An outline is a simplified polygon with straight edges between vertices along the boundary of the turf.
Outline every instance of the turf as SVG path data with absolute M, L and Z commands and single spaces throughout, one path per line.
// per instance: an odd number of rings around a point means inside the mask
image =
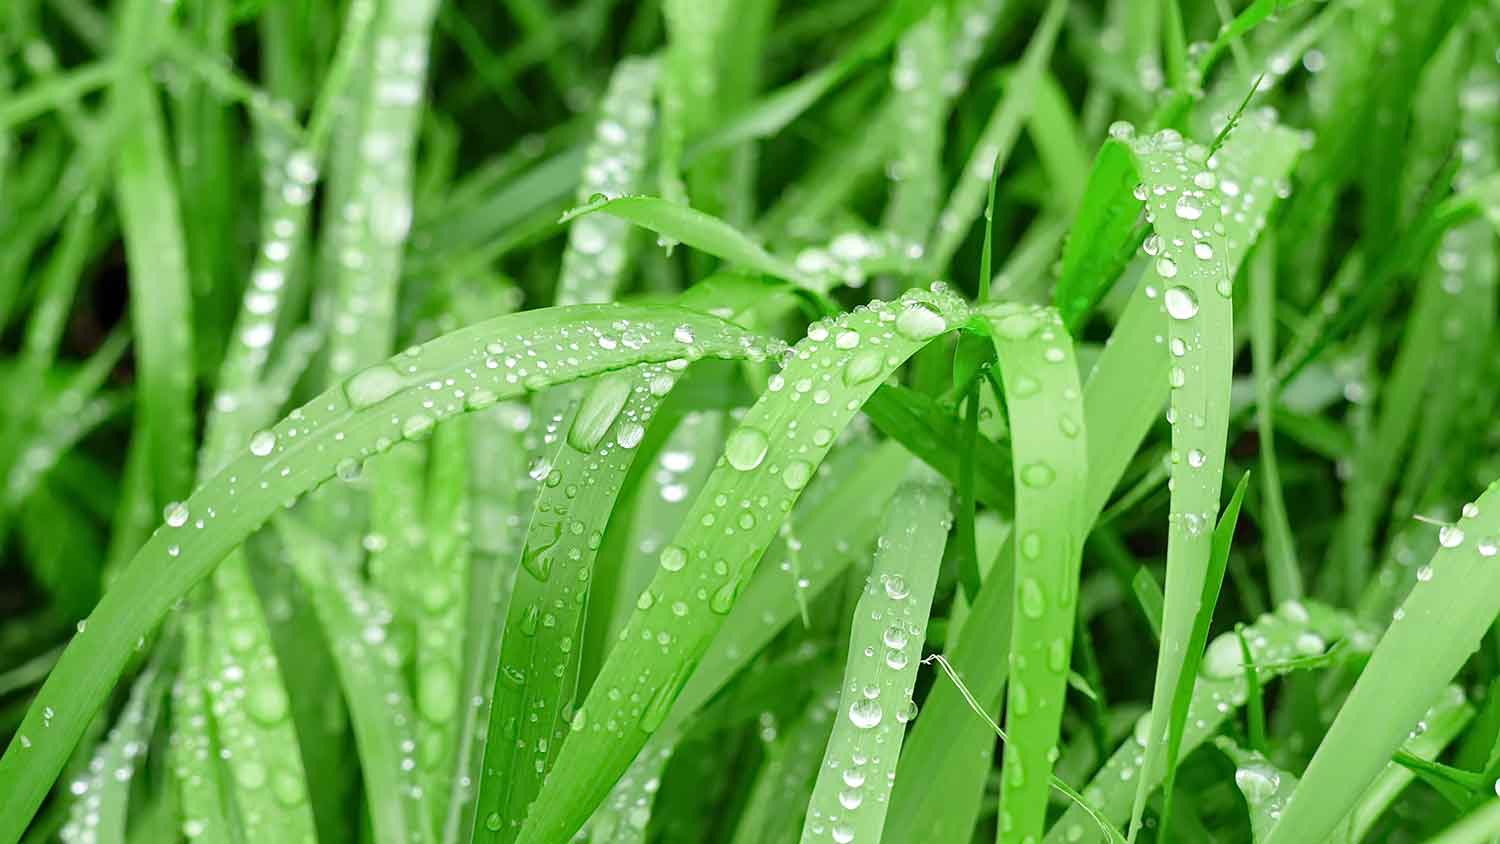
M 969 842 L 1491 842 L 1500 833 L 1500 428 L 1494 423 L 1500 240 L 1500 13 L 1481 0 L 1323 0 L 897 0 L 578 2 L 14 0 L 0 12 L 0 545 L 0 841 L 603 844 Z

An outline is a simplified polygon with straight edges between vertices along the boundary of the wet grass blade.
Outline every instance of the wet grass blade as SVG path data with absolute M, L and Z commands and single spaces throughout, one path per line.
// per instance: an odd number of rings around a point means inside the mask
M 1296 668 L 1312 657 L 1325 662 L 1367 652 L 1375 639 L 1370 631 L 1346 614 L 1323 606 L 1290 603 L 1258 619 L 1244 630 L 1264 677 L 1278 676 Z M 1213 639 L 1206 651 L 1202 669 L 1196 679 L 1183 738 L 1182 752 L 1186 755 L 1216 734 L 1246 695 L 1247 671 L 1240 655 L 1238 637 L 1231 631 Z M 1086 801 L 1099 810 L 1110 823 L 1124 825 L 1130 820 L 1152 717 L 1149 711 L 1139 719 L 1132 734 L 1103 765 L 1081 791 Z M 1094 822 L 1080 807 L 1070 807 L 1050 828 L 1044 840 L 1045 844 L 1072 844 L 1104 840 Z M 1148 789 L 1161 785 L 1160 771 L 1152 776 Z M 1330 649 L 1329 642 L 1344 641 L 1347 645 Z
M 1014 571 L 1009 658 L 1011 673 L 1006 713 L 1007 742 L 1001 773 L 1001 843 L 1034 840 L 1043 833 L 1054 751 L 1059 739 L 1077 605 L 1079 563 L 1086 531 L 1087 441 L 1078 371 L 1072 355 L 1072 344 L 1056 311 L 1001 304 L 986 310 L 1001 369 L 1015 458 Z
M 1163 809 L 1159 828 L 1163 836 L 1167 836 L 1170 825 L 1173 796 L 1182 738 L 1195 680 L 1201 664 L 1215 610 L 1217 606 L 1237 522 L 1249 478 L 1247 473 L 1242 475 L 1213 532 L 1210 555 L 1203 585 L 1203 594 L 1198 606 L 1181 674 L 1171 702 L 1172 710 L 1168 733 Z
M 580 306 L 572 309 L 534 311 L 492 320 L 447 335 L 362 372 L 316 398 L 267 431 L 272 446 L 265 455 L 244 451 L 186 501 L 167 510 L 165 525 L 154 533 L 91 614 L 88 629 L 73 640 L 37 697 L 0 764 L 0 783 L 12 797 L 0 814 L 0 839 L 19 835 L 131 654 L 135 641 L 152 630 L 171 606 L 286 501 L 335 476 L 340 463 L 350 472 L 383 447 L 430 432 L 435 419 L 490 406 L 496 401 L 639 362 L 676 360 L 689 351 L 671 335 L 679 324 L 692 328 L 700 354 L 746 355 L 766 353 L 750 337 L 715 318 L 667 307 Z M 586 339 L 586 349 L 554 359 L 526 354 L 526 344 L 552 346 L 565 336 Z M 42 711 L 53 709 L 49 733 L 41 734 Z M 600 337 L 615 339 L 617 348 L 607 353 L 598 343 Z M 198 518 L 206 528 L 183 530 Z M 438 383 L 441 396 L 427 385 Z
M 1289 167 L 1300 146 L 1298 135 L 1262 119 L 1242 124 L 1231 144 L 1242 143 L 1246 152 L 1236 153 L 1227 147 L 1211 160 L 1203 147 L 1190 148 L 1178 134 L 1168 131 L 1135 143 L 1136 164 L 1151 195 L 1147 210 L 1157 235 L 1146 243 L 1148 254 L 1154 253 L 1154 270 L 1166 285 L 1161 297 L 1168 314 L 1173 462 L 1163 626 L 1153 697 L 1153 720 L 1144 769 L 1132 815 L 1131 837 L 1138 828 L 1150 784 L 1160 769 L 1173 696 L 1183 669 L 1187 644 L 1201 600 L 1211 549 L 1211 525 L 1217 512 L 1225 458 L 1232 365 L 1232 314 L 1233 272 L 1249 244 L 1228 239 L 1230 221 L 1243 219 L 1251 196 L 1273 189 L 1272 180 Z
M 915 468 L 887 506 L 872 568 L 854 611 L 841 697 L 821 767 L 810 799 L 801 838 L 803 842 L 854 840 L 880 842 L 906 722 L 915 716 L 914 689 L 920 659 L 913 659 L 909 649 L 919 650 L 926 631 L 938 570 L 951 521 L 950 490 L 929 468 Z
M 758 560 L 815 469 L 860 404 L 897 365 L 968 312 L 965 303 L 945 290 L 910 294 L 900 304 L 872 304 L 868 310 L 813 325 L 783 371 L 772 377 L 769 390 L 726 441 L 724 456 L 673 542 L 662 550 L 659 570 L 574 720 L 572 732 L 518 839 L 527 842 L 550 841 L 576 832 L 650 734 L 660 727 L 706 648 L 752 577 Z
M 1455 525 L 1444 527 L 1438 552 L 1400 609 L 1400 620 L 1390 626 L 1314 755 L 1297 790 L 1269 840 L 1273 844 L 1317 838 L 1332 829 L 1357 800 L 1360 792 L 1378 775 L 1411 728 L 1472 653 L 1482 634 L 1500 613 L 1490 581 L 1494 576 L 1493 558 L 1500 533 L 1500 485 L 1492 485 L 1483 495 L 1465 508 L 1465 516 Z M 1429 634 L 1438 624 L 1448 633 L 1439 640 Z

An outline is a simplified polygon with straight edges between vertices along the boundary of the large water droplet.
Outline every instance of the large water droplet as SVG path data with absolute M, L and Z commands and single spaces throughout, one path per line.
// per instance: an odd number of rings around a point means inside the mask
M 591 389 L 578 409 L 567 435 L 567 441 L 570 447 L 585 453 L 591 453 L 604 438 L 608 430 L 620 413 L 631 393 L 632 385 L 628 377 L 618 376 L 603 379 Z
M 1244 675 L 1245 668 L 1238 638 L 1233 633 L 1226 633 L 1215 638 L 1206 649 L 1202 664 L 1202 672 L 1211 678 L 1226 679 Z
M 687 564 L 687 551 L 681 546 L 673 544 L 664 547 L 659 556 L 659 562 L 662 568 L 668 571 L 679 571 Z
M 877 350 L 867 350 L 853 356 L 843 370 L 843 379 L 846 385 L 853 386 L 869 381 L 879 375 L 882 370 L 882 356 Z
M 1280 776 L 1260 765 L 1239 768 L 1235 774 L 1235 781 L 1248 803 L 1253 806 L 1262 804 L 1274 796 Z
M 848 714 L 851 722 L 856 727 L 862 729 L 869 729 L 878 725 L 883 717 L 883 710 L 878 700 L 862 698 L 849 706 Z
M 344 391 L 351 405 L 355 408 L 367 407 L 387 398 L 403 387 L 404 379 L 394 368 L 387 364 L 377 364 L 351 376 L 345 384 Z
M 1164 296 L 1164 301 L 1167 312 L 1173 319 L 1184 320 L 1190 319 L 1197 315 L 1199 308 L 1198 300 L 1194 292 L 1185 286 L 1177 285 L 1166 289 Z
M 263 430 L 253 434 L 248 447 L 253 455 L 263 457 L 269 455 L 275 447 L 277 440 L 276 434 L 268 430 Z
M 728 463 L 737 470 L 750 471 L 759 466 L 766 454 L 768 447 L 768 439 L 765 433 L 755 427 L 742 426 L 731 435 L 726 444 L 725 456 Z
M 926 340 L 943 332 L 947 327 L 945 318 L 925 303 L 914 302 L 907 305 L 898 316 L 896 320 L 896 330 L 910 339 L 919 341 Z

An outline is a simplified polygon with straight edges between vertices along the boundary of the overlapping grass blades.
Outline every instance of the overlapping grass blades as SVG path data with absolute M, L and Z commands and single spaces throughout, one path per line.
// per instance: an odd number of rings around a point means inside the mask
M 926 342 L 968 316 L 967 304 L 942 287 L 930 293 L 909 293 L 899 304 L 873 303 L 869 309 L 812 325 L 807 338 L 793 349 L 786 368 L 771 379 L 766 396 L 752 408 L 726 442 L 723 457 L 674 540 L 661 551 L 659 570 L 573 721 L 573 731 L 521 832 L 520 841 L 539 842 L 570 835 L 580 826 L 649 735 L 660 727 L 712 638 L 750 580 L 761 555 L 839 433 L 879 382 Z M 569 762 L 572 756 L 591 760 L 589 767 Z
M 0 779 L 15 785 L 0 821 L 0 838 L 20 834 L 83 729 L 126 662 L 135 641 L 153 629 L 170 607 L 285 501 L 335 476 L 341 464 L 352 475 L 359 463 L 401 441 L 428 434 L 438 418 L 488 407 L 499 400 L 636 363 L 679 359 L 690 352 L 672 334 L 684 324 L 694 333 L 696 354 L 764 356 L 765 347 L 743 332 L 712 317 L 667 307 L 582 306 L 560 311 L 536 311 L 503 317 L 452 333 L 354 375 L 266 431 L 272 445 L 263 455 L 247 450 L 199 488 L 188 500 L 168 509 L 164 521 L 94 610 L 90 623 L 63 654 L 0 763 Z M 43 735 L 42 712 L 54 712 Z M 604 350 L 599 338 L 612 340 L 616 348 Z

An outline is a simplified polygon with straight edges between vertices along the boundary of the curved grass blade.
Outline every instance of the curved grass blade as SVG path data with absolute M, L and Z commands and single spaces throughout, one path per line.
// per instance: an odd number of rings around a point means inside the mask
M 1009 659 L 1012 675 L 1007 704 L 1006 731 L 1009 737 L 1002 764 L 1000 842 L 1020 842 L 1041 836 L 1045 819 L 1053 749 L 1058 742 L 1077 603 L 1079 562 L 1086 531 L 1086 444 L 1082 400 L 1070 341 L 1055 310 L 1007 304 L 984 309 L 1000 362 L 1016 468 L 1013 472 L 1015 494 L 1013 579 Z
M 88 776 L 73 783 L 69 790 L 71 797 L 67 822 L 58 835 L 65 844 L 123 844 L 126 839 L 127 811 L 133 778 L 144 754 L 158 717 L 159 708 L 166 689 L 165 676 L 158 665 L 150 664 L 135 681 L 126 704 L 104 742 L 99 745 L 88 767 Z
M 160 506 L 185 496 L 191 488 L 194 415 L 192 308 L 186 249 L 160 108 L 154 89 L 144 75 L 123 77 L 116 90 L 116 107 L 135 130 L 123 132 L 117 152 L 116 188 L 130 269 L 131 314 L 139 366 L 138 408 L 140 431 L 149 449 L 154 501 Z
M 1317 839 L 1331 831 L 1369 783 L 1375 779 L 1427 707 L 1468 659 L 1500 610 L 1493 561 L 1500 537 L 1500 484 L 1492 484 L 1478 500 L 1465 506 L 1462 521 L 1442 529 L 1439 549 L 1386 632 L 1313 757 L 1298 788 L 1269 840 L 1274 844 Z M 1445 635 L 1435 639 L 1430 631 L 1441 628 Z
M 92 612 L 87 629 L 74 639 L 37 697 L 0 764 L 0 784 L 12 797 L 0 811 L 0 841 L 20 834 L 88 721 L 121 671 L 136 640 L 153 629 L 169 608 L 284 502 L 333 477 L 341 463 L 352 473 L 361 461 L 405 438 L 424 436 L 438 418 L 488 407 L 496 401 L 637 363 L 675 360 L 689 352 L 672 334 L 678 325 L 688 325 L 697 339 L 693 349 L 703 355 L 750 356 L 765 354 L 765 349 L 744 332 L 712 317 L 671 307 L 582 306 L 504 316 L 451 333 L 366 370 L 316 398 L 267 431 L 271 446 L 265 455 L 243 452 L 188 500 L 168 511 L 166 525 L 154 534 Z M 56 710 L 49 733 L 40 733 L 41 711 L 48 706 Z M 599 338 L 609 339 L 616 348 L 603 350 Z M 202 520 L 205 529 L 183 529 Z
M 917 463 L 886 508 L 873 566 L 854 611 L 840 704 L 808 807 L 801 842 L 860 840 L 879 844 L 906 723 L 916 715 L 912 697 L 919 661 L 908 652 L 924 640 L 941 557 L 951 523 L 951 490 L 933 471 Z
M 565 213 L 559 222 L 566 222 L 585 214 L 601 211 L 639 225 L 673 241 L 677 241 L 725 260 L 812 289 L 822 289 L 815 279 L 803 273 L 796 267 L 772 255 L 748 237 L 720 219 L 692 208 L 663 199 L 646 196 L 630 196 L 617 198 L 595 199 Z
M 1009 83 L 973 149 L 963 170 L 963 177 L 950 195 L 940 215 L 928 251 L 930 267 L 945 268 L 981 210 L 993 177 L 997 178 L 1017 139 L 1030 109 L 1031 94 L 1037 79 L 1049 64 L 1053 46 L 1061 27 L 1067 3 L 1053 0 L 1031 38 L 1017 70 L 1010 78 Z
M 1093 163 L 1078 211 L 1063 249 L 1061 273 L 1055 286 L 1054 299 L 1070 332 L 1077 332 L 1092 309 L 1124 270 L 1144 234 L 1139 229 L 1139 219 L 1145 203 L 1132 194 L 1138 179 L 1129 144 L 1123 138 L 1111 137 L 1101 147 Z
M 812 791 L 829 737 L 839 712 L 838 673 L 830 669 L 817 673 L 810 685 L 815 691 L 812 698 L 794 723 L 782 732 L 776 743 L 767 750 L 767 758 L 760 766 L 735 829 L 731 844 L 760 844 L 792 840 L 797 836 L 796 827 L 804 818 L 786 809 L 804 801 Z
M 1164 784 L 1164 798 L 1159 829 L 1163 837 L 1168 836 L 1179 752 L 1195 679 L 1202 661 L 1214 612 L 1217 606 L 1240 510 L 1249 480 L 1249 472 L 1242 475 L 1213 532 L 1209 559 L 1203 583 L 1203 590 L 1186 650 L 1183 668 L 1171 701 L 1172 708 L 1168 728 L 1167 753 L 1168 762 Z M 1252 701 L 1258 697 L 1253 674 L 1250 680 Z
M 1346 613 L 1318 605 L 1291 602 L 1243 629 L 1262 679 L 1284 674 L 1299 667 L 1328 663 L 1353 654 L 1366 654 L 1374 642 L 1374 635 Z M 1217 636 L 1207 649 L 1200 674 L 1196 679 L 1182 741 L 1182 752 L 1187 755 L 1217 733 L 1238 706 L 1243 705 L 1247 695 L 1247 671 L 1241 655 L 1239 637 L 1232 631 Z M 1083 798 L 1111 824 L 1124 825 L 1130 820 L 1152 717 L 1146 712 L 1137 723 L 1133 734 L 1101 767 L 1082 791 Z M 1103 839 L 1103 834 L 1081 807 L 1070 807 L 1048 831 L 1043 844 L 1095 844 Z M 1148 789 L 1161 784 L 1161 772 L 1155 773 Z
M 813 507 L 795 510 L 790 521 L 800 548 L 795 554 L 784 543 L 770 550 L 699 663 L 667 719 L 668 726 L 680 723 L 705 705 L 772 640 L 799 617 L 799 603 L 786 601 L 788 593 L 801 595 L 809 603 L 839 579 L 853 561 L 863 555 L 874 540 L 883 507 L 898 486 L 911 455 L 894 442 L 887 442 L 859 454 L 853 472 L 847 475 L 831 474 L 827 497 L 812 503 Z
M 505 840 L 513 839 L 567 735 L 567 709 L 571 706 L 578 682 L 579 660 L 593 561 L 647 426 L 676 379 L 666 366 L 652 365 L 598 379 L 565 425 L 564 440 L 542 485 L 524 548 L 503 636 L 476 812 L 485 829 Z
M 1248 198 L 1274 189 L 1266 174 L 1284 172 L 1300 147 L 1299 137 L 1258 115 L 1246 121 L 1228 143 L 1256 144 L 1253 161 L 1225 150 L 1209 159 L 1203 147 L 1185 144 L 1180 135 L 1169 130 L 1136 142 L 1133 151 L 1148 194 L 1148 216 L 1157 232 L 1147 251 L 1155 254 L 1154 268 L 1167 286 L 1161 295 L 1169 318 L 1168 345 L 1173 359 L 1170 373 L 1173 462 L 1163 626 L 1153 697 L 1153 720 L 1144 768 L 1132 817 L 1131 838 L 1139 825 L 1149 786 L 1162 764 L 1173 696 L 1187 655 L 1185 650 L 1203 592 L 1211 548 L 1211 525 L 1218 510 L 1226 447 L 1233 351 L 1232 314 L 1233 266 L 1237 266 L 1248 244 L 1229 240 L 1230 220 L 1246 217 Z M 1164 763 L 1169 769 L 1177 760 L 1168 758 Z
M 617 65 L 601 105 L 601 112 L 582 172 L 576 198 L 580 203 L 592 201 L 596 196 L 619 197 L 638 191 L 645 155 L 645 145 L 655 119 L 652 97 L 658 73 L 654 59 L 628 59 Z M 556 291 L 556 304 L 563 305 L 609 301 L 627 264 L 628 228 L 626 221 L 590 215 L 575 220 L 568 229 L 568 248 L 564 254 Z
M 930 293 L 911 291 L 900 304 L 873 303 L 865 310 L 810 327 L 808 339 L 793 350 L 785 370 L 772 378 L 767 392 L 729 437 L 724 456 L 672 544 L 662 550 L 659 570 L 573 722 L 573 730 L 518 839 L 532 844 L 560 840 L 579 828 L 644 742 L 661 725 L 715 633 L 756 570 L 756 564 L 819 463 L 865 398 L 907 357 L 968 313 L 966 304 L 942 287 Z
M 207 688 L 209 673 L 207 642 L 203 613 L 184 613 L 180 627 L 182 646 L 181 658 L 172 692 L 172 713 L 168 755 L 178 793 L 179 812 L 183 834 L 190 839 L 208 844 L 222 844 L 233 840 L 228 811 L 223 801 L 229 787 L 220 779 L 224 768 L 217 764 L 218 754 L 212 731 Z
M 310 594 L 320 622 L 329 637 L 341 687 L 348 705 L 370 811 L 373 840 L 382 844 L 432 842 L 433 835 L 418 768 L 417 718 L 400 665 L 400 655 L 389 638 L 390 609 L 379 592 L 368 588 L 348 560 L 338 559 L 338 551 L 291 515 L 281 515 L 275 523 L 292 564 Z

